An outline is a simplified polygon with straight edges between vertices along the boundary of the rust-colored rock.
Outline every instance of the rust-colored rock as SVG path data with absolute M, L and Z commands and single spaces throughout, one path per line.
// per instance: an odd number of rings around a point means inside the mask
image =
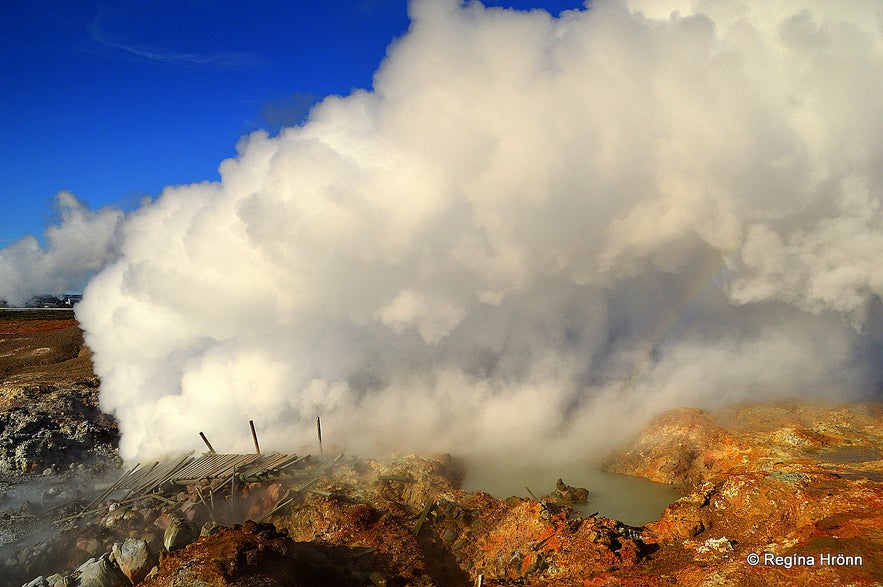
M 131 538 L 121 543 L 113 543 L 112 552 L 116 564 L 133 585 L 137 584 L 144 579 L 157 562 L 157 558 L 152 551 L 146 541 Z
M 869 584 L 883 580 L 883 565 L 878 554 L 883 548 L 883 407 L 875 404 L 834 406 L 788 403 L 734 406 L 711 414 L 697 410 L 677 410 L 664 414 L 646 428 L 639 438 L 611 461 L 612 470 L 690 485 L 692 492 L 667 508 L 658 521 L 647 525 L 644 538 L 661 546 L 645 570 L 677 578 L 679 584 L 790 585 L 826 584 L 831 585 Z M 759 555 L 758 565 L 749 564 L 749 555 Z
M 554 491 L 543 499 L 547 501 L 561 505 L 586 503 L 590 492 L 585 488 L 568 486 L 563 480 L 559 478 L 556 483 L 556 487 Z
M 147 587 L 189 587 L 196 585 L 248 587 L 256 585 L 337 585 L 345 587 L 365 584 L 356 580 L 345 569 L 349 562 L 346 550 L 294 542 L 284 532 L 280 533 L 272 525 L 246 522 L 240 526 L 225 528 L 163 558 L 159 566 L 158 572 L 141 584 Z

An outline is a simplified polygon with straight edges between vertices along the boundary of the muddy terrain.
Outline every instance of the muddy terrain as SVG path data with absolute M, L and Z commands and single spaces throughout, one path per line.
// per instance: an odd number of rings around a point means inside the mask
M 73 314 L 62 311 L 5 312 L 0 322 L 0 587 L 61 585 L 102 586 L 280 585 L 437 586 L 486 585 L 883 585 L 883 408 L 878 404 L 828 405 L 792 403 L 735 406 L 712 413 L 691 408 L 661 414 L 632 443 L 609 457 L 609 470 L 682 486 L 684 497 L 671 504 L 657 520 L 637 528 L 578 508 L 576 503 L 592 496 L 562 481 L 551 494 L 498 499 L 481 491 L 462 491 L 463 465 L 452 455 L 398 455 L 375 460 L 342 454 L 280 456 L 254 474 L 207 472 L 203 478 L 183 479 L 161 471 L 166 461 L 147 471 L 124 468 L 114 453 L 118 436 L 114 420 L 97 409 L 98 384 Z

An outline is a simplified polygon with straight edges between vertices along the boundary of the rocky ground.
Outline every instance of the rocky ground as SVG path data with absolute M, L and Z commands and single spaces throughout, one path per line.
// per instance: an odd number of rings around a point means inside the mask
M 883 585 L 883 408 L 879 404 L 827 405 L 786 403 L 735 406 L 715 413 L 685 408 L 660 415 L 633 443 L 610 457 L 609 469 L 687 487 L 686 496 L 669 506 L 659 520 L 639 528 L 574 511 L 567 502 L 586 496 L 562 482 L 551 496 L 503 499 L 458 489 L 464 469 L 454 457 L 403 455 L 377 460 L 342 455 L 306 458 L 296 467 L 266 479 L 234 485 L 217 480 L 159 488 L 154 494 L 129 498 L 113 493 L 91 505 L 97 492 L 120 476 L 114 452 L 116 428 L 96 407 L 96 384 L 79 331 L 69 314 L 27 318 L 0 316 L 0 474 L 6 501 L 0 504 L 0 536 L 8 546 L 0 552 L 0 585 L 165 586 L 224 585 L 458 586 L 463 585 Z
M 666 509 L 660 520 L 647 525 L 642 536 L 660 545 L 660 552 L 641 566 L 648 577 L 666 575 L 685 585 L 883 585 L 883 406 L 877 404 L 827 405 L 796 403 L 735 406 L 712 414 L 693 409 L 674 410 L 658 417 L 632 446 L 611 458 L 610 468 L 621 473 L 640 475 L 656 481 L 686 484 L 692 492 Z M 691 561 L 695 564 L 674 564 L 676 560 Z
M 88 466 L 103 464 L 115 454 L 118 432 L 114 419 L 98 410 L 98 380 L 93 374 L 89 350 L 83 343 L 83 337 L 71 310 L 0 310 L 0 471 L 22 473 L 42 472 L 48 468 L 56 471 L 72 464 Z

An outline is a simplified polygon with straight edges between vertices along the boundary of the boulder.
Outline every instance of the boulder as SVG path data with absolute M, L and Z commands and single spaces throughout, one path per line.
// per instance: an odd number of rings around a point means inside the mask
M 137 584 L 145 578 L 153 566 L 157 564 L 158 560 L 145 540 L 130 538 L 121 544 L 116 542 L 111 549 L 116 563 L 120 569 L 133 584 Z
M 577 487 L 573 487 L 566 484 L 559 478 L 556 483 L 556 489 L 545 499 L 556 504 L 573 504 L 586 503 L 588 498 L 589 493 L 586 488 Z
M 171 552 L 184 547 L 196 541 L 199 536 L 199 531 L 193 523 L 187 519 L 177 518 L 173 518 L 164 532 L 163 544 L 167 552 Z
M 106 553 L 97 559 L 90 559 L 84 563 L 71 576 L 77 580 L 74 584 L 78 587 L 128 587 L 130 583 L 127 577 L 120 571 L 119 567 L 109 560 L 109 555 Z
M 220 530 L 221 526 L 216 523 L 212 521 L 205 522 L 201 528 L 199 536 L 202 537 L 210 536 L 216 533 Z

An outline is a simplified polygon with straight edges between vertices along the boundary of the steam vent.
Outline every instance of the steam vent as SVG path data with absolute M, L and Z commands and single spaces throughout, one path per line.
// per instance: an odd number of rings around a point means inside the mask
M 665 412 L 607 457 L 606 469 L 680 487 L 683 495 L 643 526 L 631 526 L 593 511 L 593 491 L 549 478 L 549 494 L 538 498 L 528 486 L 510 497 L 460 489 L 467 465 L 449 455 L 399 455 L 376 460 L 327 449 L 324 454 L 262 452 L 255 433 L 252 453 L 222 454 L 207 450 L 124 466 L 115 455 L 116 424 L 97 410 L 96 382 L 89 370 L 89 352 L 71 315 L 36 311 L 0 319 L 5 347 L 16 351 L 4 356 L 3 450 L 2 585 L 384 585 L 622 585 L 705 584 L 723 577 L 737 585 L 859 584 L 881 580 L 879 527 L 883 526 L 883 410 L 876 404 L 751 403 L 713 411 L 682 409 Z M 766 557 L 752 565 L 750 555 Z

